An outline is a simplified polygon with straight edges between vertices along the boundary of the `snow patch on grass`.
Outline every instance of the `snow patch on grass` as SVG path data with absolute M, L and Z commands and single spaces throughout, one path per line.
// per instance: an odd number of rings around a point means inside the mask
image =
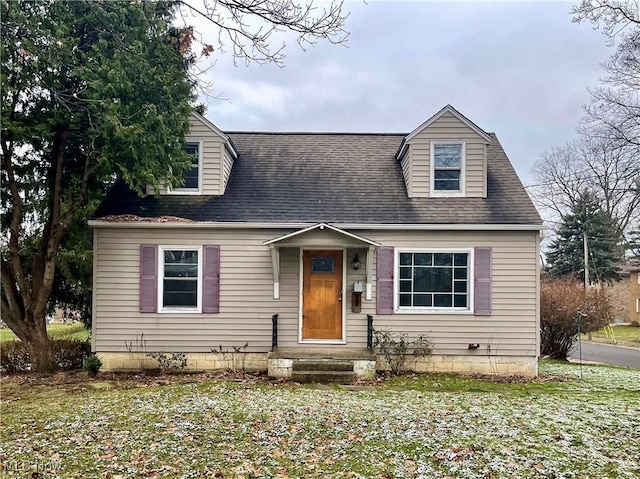
M 459 377 L 460 391 L 454 391 L 456 377 L 447 377 L 448 391 L 433 391 L 418 387 L 401 390 L 385 387 L 364 391 L 234 383 L 223 381 L 122 390 L 95 391 L 49 400 L 35 397 L 3 404 L 0 455 L 4 465 L 41 463 L 55 459 L 60 466 L 45 477 L 81 478 L 88 477 L 151 477 L 184 478 L 207 477 L 245 477 L 460 478 L 634 478 L 640 476 L 640 402 L 638 372 L 620 368 L 584 367 L 582 382 L 576 365 L 544 362 L 541 366 L 542 373 L 560 377 L 564 380 L 525 384 L 499 384 L 500 388 L 486 392 L 468 392 L 468 388 L 486 389 L 487 381 Z M 433 383 L 433 375 L 412 379 L 414 385 Z M 6 477 L 24 477 L 24 471 L 5 470 Z

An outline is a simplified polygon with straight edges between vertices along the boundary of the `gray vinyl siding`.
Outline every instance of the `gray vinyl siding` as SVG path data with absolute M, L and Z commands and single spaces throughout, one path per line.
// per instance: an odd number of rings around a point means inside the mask
M 409 150 L 410 152 L 410 146 L 408 151 L 407 151 L 401 161 L 401 165 L 405 184 L 407 192 L 409 198 L 413 197 L 413 190 L 412 173 L 410 157 Z
M 185 138 L 185 142 L 202 142 L 202 195 L 221 195 L 221 178 L 223 169 L 221 165 L 221 160 L 224 149 L 224 140 L 214 132 L 207 126 L 196 118 L 191 117 L 189 134 Z M 164 195 L 168 194 L 167 189 L 161 186 L 159 194 Z M 147 187 L 147 194 L 153 194 L 153 188 Z
M 125 342 L 134 341 L 144 334 L 147 351 L 209 352 L 211 348 L 241 346 L 248 341 L 250 351 L 268 351 L 271 346 L 271 315 L 282 311 L 284 317 L 297 317 L 298 299 L 284 288 L 280 301 L 273 301 L 272 263 L 269 249 L 261 243 L 282 233 L 275 231 L 183 230 L 168 229 L 99 229 L 97 237 L 97 267 L 95 283 L 96 304 L 95 317 L 95 349 L 99 352 L 126 351 Z M 209 244 L 220 244 L 220 314 L 188 313 L 139 313 L 139 252 L 140 244 L 155 244 L 167 246 L 191 246 Z
M 191 117 L 189 134 L 186 138 L 186 141 L 202 141 L 202 195 L 220 195 L 221 168 L 221 154 L 223 141 L 217 134 L 210 130 L 207 126 Z
M 450 113 L 446 113 L 411 139 L 409 152 L 411 176 L 411 187 L 413 197 L 430 197 L 430 150 L 432 141 L 463 140 L 465 144 L 466 155 L 465 164 L 465 196 L 472 197 L 486 197 L 486 152 L 485 141 L 474 131 Z
M 224 157 L 223 164 L 223 178 L 222 189 L 221 194 L 223 194 L 226 189 L 231 172 L 233 167 L 234 159 L 226 148 L 222 144 L 223 159 Z
M 404 232 L 400 234 L 393 232 L 376 232 L 375 236 L 371 233 L 362 231 L 363 236 L 372 238 L 384 245 L 391 245 L 397 248 L 472 248 L 476 246 L 492 246 L 492 316 L 475 316 L 471 314 L 434 314 L 422 315 L 397 313 L 392 315 L 376 315 L 375 301 L 363 303 L 363 313 L 374 315 L 374 327 L 406 332 L 413 336 L 426 332 L 434 343 L 435 354 L 466 354 L 468 343 L 481 343 L 481 349 L 471 354 L 485 355 L 487 345 L 491 344 L 491 354 L 537 356 L 538 308 L 538 235 L 534 232 L 427 232 Z M 375 298 L 375 280 L 373 286 L 373 298 Z
M 231 229 L 131 229 L 106 228 L 97 230 L 95 250 L 95 272 L 94 349 L 99 352 L 126 352 L 125 342 L 136 341 L 143 333 L 147 351 L 207 352 L 221 345 L 228 348 L 249 343 L 248 352 L 267 352 L 271 346 L 271 315 L 279 313 L 279 346 L 298 346 L 300 295 L 300 251 L 298 246 L 283 246 L 280 251 L 280 300 L 273 300 L 273 283 L 270 251 L 263 241 L 282 235 L 283 230 Z M 468 354 L 484 355 L 490 343 L 492 355 L 533 356 L 537 355 L 538 299 L 538 235 L 534 232 L 446 232 L 386 231 L 353 231 L 386 246 L 413 248 L 472 248 L 476 246 L 491 246 L 493 250 L 493 311 L 491 316 L 477 317 L 472 314 L 410 314 L 376 315 L 375 268 L 373 274 L 372 301 L 363 300 L 361 313 L 351 313 L 352 284 L 358 279 L 365 285 L 367 247 L 349 246 L 344 257 L 347 273 L 345 286 L 347 347 L 366 347 L 366 314 L 373 314 L 375 328 L 407 332 L 413 336 L 422 333 L 429 334 L 437 354 L 467 354 L 468 343 L 481 343 L 481 349 Z M 140 244 L 179 246 L 218 244 L 221 248 L 220 314 L 138 313 Z M 315 230 L 299 240 L 311 248 L 336 246 L 339 242 L 335 233 Z M 358 271 L 353 270 L 351 262 L 356 251 L 362 264 Z M 353 240 L 344 237 L 344 244 L 352 244 Z

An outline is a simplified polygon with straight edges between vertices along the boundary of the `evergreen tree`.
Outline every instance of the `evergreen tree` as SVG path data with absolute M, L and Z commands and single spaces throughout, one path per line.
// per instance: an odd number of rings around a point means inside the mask
M 0 81 L 2 99 L 1 122 L 2 172 L 0 185 L 2 218 L 1 225 L 1 293 L 0 310 L 3 320 L 29 348 L 32 371 L 45 372 L 57 369 L 52 346 L 47 334 L 45 317 L 58 291 L 72 292 L 73 283 L 56 281 L 55 271 L 81 276 L 74 270 L 78 257 L 73 239 L 86 225 L 85 220 L 109 186 L 119 177 L 141 194 L 147 185 L 179 185 L 181 173 L 189 167 L 189 158 L 181 149 L 188 128 L 195 81 L 189 72 L 195 57 L 190 53 L 188 34 L 172 26 L 176 6 L 174 2 L 39 1 L 4 1 L 0 2 L 2 43 L 0 49 L 2 60 Z
M 627 244 L 626 248 L 628 257 L 632 262 L 640 264 L 640 223 L 637 228 L 631 231 L 628 236 Z
M 580 197 L 570 213 L 562 217 L 562 223 L 557 232 L 557 237 L 552 244 L 547 254 L 547 258 L 550 265 L 549 271 L 552 277 L 566 277 L 573 276 L 584 282 L 584 233 L 586 233 L 589 256 L 590 278 L 595 281 L 608 282 L 619 279 L 616 263 L 622 259 L 618 253 L 618 247 L 619 239 L 615 223 L 607 213 L 602 210 L 596 197 L 586 191 Z

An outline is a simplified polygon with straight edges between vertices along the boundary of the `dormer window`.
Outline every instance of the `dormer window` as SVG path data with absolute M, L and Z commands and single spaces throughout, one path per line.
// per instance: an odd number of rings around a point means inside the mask
M 431 144 L 431 188 L 432 196 L 460 196 L 464 194 L 465 143 L 460 141 L 433 141 Z
M 187 142 L 182 148 L 191 158 L 191 168 L 185 171 L 184 176 L 184 182 L 181 186 L 170 191 L 171 194 L 201 194 L 202 177 L 202 153 L 201 142 Z

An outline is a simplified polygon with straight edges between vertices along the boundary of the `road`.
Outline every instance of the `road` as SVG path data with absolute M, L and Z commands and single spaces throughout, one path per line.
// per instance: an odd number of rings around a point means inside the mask
M 640 369 L 640 348 L 633 348 L 619 347 L 610 345 L 582 342 L 582 359 L 586 361 L 593 361 L 607 364 L 631 367 Z M 578 360 L 580 356 L 578 349 L 578 343 L 570 353 L 573 360 Z

